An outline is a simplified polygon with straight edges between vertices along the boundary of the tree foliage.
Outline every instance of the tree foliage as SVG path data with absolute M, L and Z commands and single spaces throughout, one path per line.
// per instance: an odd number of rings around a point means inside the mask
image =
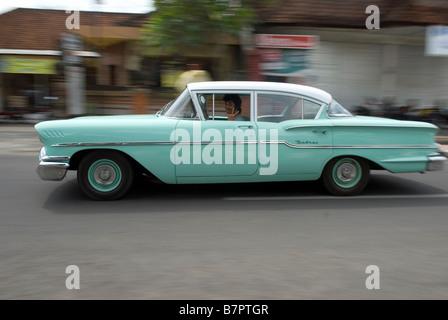
M 207 43 L 219 42 L 220 38 L 225 35 L 237 35 L 239 31 L 254 24 L 256 22 L 254 10 L 247 0 L 154 0 L 154 6 L 156 10 L 150 15 L 148 22 L 144 25 L 143 34 L 145 44 L 152 46 L 157 46 L 166 50 L 182 50 L 183 47 L 200 45 Z

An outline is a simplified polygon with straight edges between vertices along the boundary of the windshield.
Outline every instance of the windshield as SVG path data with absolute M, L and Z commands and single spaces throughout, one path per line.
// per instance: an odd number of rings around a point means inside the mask
M 333 100 L 330 105 L 327 111 L 327 115 L 330 117 L 353 117 L 353 115 L 346 109 L 340 104 L 335 100 Z
M 167 104 L 161 111 L 161 115 L 163 116 L 175 118 L 192 119 L 197 119 L 198 117 L 195 109 L 192 103 L 189 92 L 186 88 L 179 96 L 179 97 Z
M 176 99 L 173 99 L 160 109 L 157 113 L 157 115 L 163 115 L 167 109 L 169 109 L 175 100 Z

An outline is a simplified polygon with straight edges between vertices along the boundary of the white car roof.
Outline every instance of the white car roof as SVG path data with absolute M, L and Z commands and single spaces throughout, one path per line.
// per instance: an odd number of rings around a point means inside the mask
M 313 87 L 302 85 L 287 83 L 255 81 L 209 81 L 205 82 L 195 82 L 187 84 L 188 89 L 193 91 L 208 90 L 253 90 L 276 91 L 281 92 L 294 93 L 310 97 L 321 101 L 328 104 L 332 101 L 332 96 L 326 91 Z

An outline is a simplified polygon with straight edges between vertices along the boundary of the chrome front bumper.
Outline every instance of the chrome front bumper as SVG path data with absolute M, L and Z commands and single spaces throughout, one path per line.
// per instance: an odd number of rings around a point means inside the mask
M 47 156 L 43 146 L 40 153 L 40 162 L 36 171 L 39 176 L 42 180 L 56 181 L 60 181 L 64 178 L 69 167 L 68 163 L 71 157 L 55 157 Z
M 69 164 L 65 163 L 49 162 L 41 161 L 38 166 L 37 171 L 39 177 L 43 180 L 55 181 L 59 181 L 63 179 L 65 177 L 67 169 L 69 168 Z
M 445 153 L 438 153 L 434 154 L 428 155 L 428 159 L 429 159 L 427 166 L 427 171 L 440 171 L 444 169 L 445 162 L 448 160 Z

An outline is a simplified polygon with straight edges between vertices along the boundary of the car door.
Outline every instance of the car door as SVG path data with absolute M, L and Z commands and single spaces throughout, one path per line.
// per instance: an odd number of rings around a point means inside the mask
M 250 115 L 252 106 L 253 96 L 252 92 L 232 92 L 242 97 L 244 110 L 241 114 L 241 120 L 233 121 L 228 121 L 225 111 L 223 97 L 229 91 L 208 92 L 210 91 L 198 92 L 192 91 L 192 102 L 196 106 L 198 113 L 202 114 L 201 120 L 180 120 L 177 125 L 176 146 L 177 161 L 176 166 L 176 175 L 179 182 L 193 182 L 199 179 L 203 182 L 213 182 L 238 181 L 238 177 L 248 177 L 254 175 L 258 170 L 256 126 Z
M 259 153 L 260 173 L 265 166 L 266 172 L 277 175 L 277 180 L 317 179 L 323 167 L 333 153 L 332 138 L 332 122 L 321 115 L 324 107 L 322 103 L 311 98 L 289 93 L 267 92 L 256 92 L 256 102 L 257 122 L 259 142 Z M 264 160 L 264 153 L 271 154 L 269 161 Z M 273 162 L 275 153 L 277 153 L 277 163 Z M 277 150 L 273 149 L 277 144 Z

